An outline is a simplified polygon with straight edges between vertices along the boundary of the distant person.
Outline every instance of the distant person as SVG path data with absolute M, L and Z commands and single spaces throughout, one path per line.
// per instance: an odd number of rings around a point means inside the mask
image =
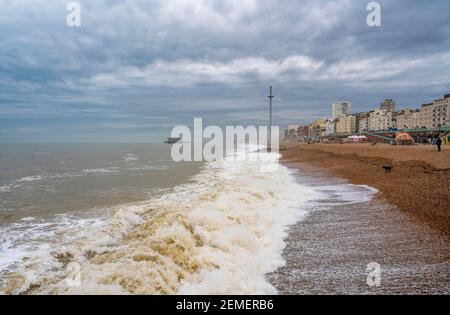
M 437 138 L 436 140 L 436 144 L 438 148 L 438 152 L 441 152 L 441 148 L 442 142 L 441 138 Z

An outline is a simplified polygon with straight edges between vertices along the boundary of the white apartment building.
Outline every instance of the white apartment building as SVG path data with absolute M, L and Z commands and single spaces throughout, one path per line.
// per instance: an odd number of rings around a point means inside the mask
M 417 129 L 421 127 L 421 115 L 422 115 L 421 111 L 417 109 L 417 110 L 406 109 L 401 111 L 400 111 L 397 116 L 397 128 L 401 130 L 408 129 Z
M 365 112 L 361 112 L 356 115 L 356 130 L 357 132 L 361 132 L 368 131 L 369 113 Z
M 423 128 L 431 129 L 434 128 L 433 123 L 433 104 L 431 103 L 427 104 L 423 104 L 420 110 L 421 113 L 420 118 L 420 127 Z
M 328 119 L 325 123 L 326 135 L 329 136 L 334 135 L 336 132 L 336 122 L 337 121 Z
M 351 114 L 352 112 L 352 106 L 351 102 L 347 101 L 337 101 L 332 104 L 332 118 L 333 120 L 338 118 L 341 116 L 346 116 Z
M 368 123 L 369 127 L 369 131 L 375 131 L 388 130 L 392 128 L 393 127 L 392 120 L 392 112 L 390 112 L 386 110 L 376 110 L 372 112 L 371 112 L 369 116 L 369 121 Z
M 358 132 L 364 132 L 369 130 L 369 117 L 363 117 L 365 118 L 360 118 L 358 128 Z
M 433 128 L 450 127 L 450 94 L 446 94 L 444 98 L 433 101 L 433 105 L 432 112 L 433 119 L 432 124 Z
M 435 100 L 431 103 L 427 104 L 423 104 L 420 110 L 420 114 L 419 127 L 430 129 L 434 129 L 444 127 L 450 127 L 450 94 L 446 94 L 443 98 Z

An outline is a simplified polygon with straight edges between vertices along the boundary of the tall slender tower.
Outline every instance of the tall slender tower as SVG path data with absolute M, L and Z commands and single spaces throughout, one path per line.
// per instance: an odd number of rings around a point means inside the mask
M 272 100 L 274 97 L 272 94 L 272 85 L 270 85 L 270 93 L 268 97 L 269 99 L 269 119 L 268 142 L 268 146 L 267 151 L 269 152 L 273 151 L 272 150 L 271 144 L 272 146 L 271 139 L 272 119 Z

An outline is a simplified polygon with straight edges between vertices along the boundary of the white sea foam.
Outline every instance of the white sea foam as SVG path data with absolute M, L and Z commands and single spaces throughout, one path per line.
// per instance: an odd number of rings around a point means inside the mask
M 314 190 L 297 183 L 291 170 L 280 165 L 274 172 L 261 172 L 261 162 L 238 162 L 222 161 L 207 164 L 202 172 L 195 177 L 193 183 L 179 186 L 175 190 L 141 204 L 118 207 L 110 217 L 102 222 L 66 221 L 66 225 L 45 223 L 25 222 L 16 224 L 28 224 L 34 227 L 29 229 L 16 226 L 17 234 L 2 231 L 1 235 L 9 235 L 1 244 L 1 257 L 8 257 L 8 261 L 0 262 L 0 266 L 11 265 L 11 256 L 17 264 L 0 288 L 4 293 L 40 293 L 83 294 L 105 293 L 128 294 L 269 294 L 277 292 L 265 279 L 265 275 L 283 265 L 282 252 L 288 227 L 306 214 L 305 207 L 309 201 L 318 198 L 319 194 Z M 67 260 L 80 264 L 82 281 L 80 287 L 70 287 L 65 279 L 69 272 L 65 269 Z M 43 238 L 49 241 L 17 246 L 17 238 L 34 241 Z M 33 253 L 32 258 L 18 263 L 21 257 Z M 273 161 L 279 157 L 275 154 L 269 154 Z M 32 251 L 29 246 L 36 246 Z M 36 289 L 28 291 L 32 286 Z
M 55 179 L 73 178 L 87 176 L 93 174 L 106 174 L 115 173 L 119 172 L 119 168 L 115 167 L 110 167 L 107 168 L 84 169 L 80 171 L 63 173 L 50 174 L 42 175 L 38 175 L 26 176 L 16 180 L 16 183 L 20 183 L 40 181 Z M 8 186 L 4 186 L 0 187 L 0 192 L 3 191 L 2 188 L 6 191 L 10 190 L 12 186 L 10 185 Z M 20 186 L 16 185 L 15 188 Z
M 129 170 L 134 171 L 144 171 L 161 170 L 165 170 L 169 167 L 165 166 L 157 166 L 145 165 L 143 166 L 133 167 L 129 168 Z
M 17 182 L 29 182 L 40 181 L 45 179 L 48 177 L 41 175 L 37 175 L 33 176 L 29 176 L 23 177 L 17 180 Z
M 365 185 L 355 185 L 347 183 L 340 183 L 332 185 L 325 185 L 317 186 L 316 189 L 317 191 L 322 193 L 326 196 L 327 200 L 327 206 L 352 204 L 370 201 L 377 192 L 378 194 L 378 190 L 372 187 Z
M 33 217 L 26 217 L 24 218 L 23 218 L 19 221 L 30 222 L 35 220 L 35 218 Z
M 6 293 L 15 293 L 25 292 L 34 283 L 40 283 L 40 277 L 44 277 L 51 274 L 51 269 L 62 265 L 58 260 L 57 252 L 52 251 L 58 247 L 70 246 L 71 242 L 83 236 L 77 233 L 87 227 L 94 228 L 98 228 L 103 221 L 101 218 L 83 219 L 77 217 L 65 215 L 57 215 L 54 220 L 46 221 L 30 217 L 24 218 L 17 222 L 6 226 L 0 227 L 0 294 L 2 293 L 2 289 L 6 289 Z M 8 273 L 15 270 L 14 277 L 19 277 L 20 281 L 12 292 L 7 291 L 9 278 Z
M 0 192 L 10 192 L 11 190 L 11 185 L 3 185 L 5 186 L 0 186 Z
M 128 153 L 130 154 L 126 154 L 122 157 L 125 162 L 128 162 L 137 161 L 140 159 L 134 154 Z
M 116 168 L 98 168 L 94 169 L 86 169 L 82 170 L 82 173 L 87 174 L 105 173 L 114 173 L 118 172 L 118 169 Z

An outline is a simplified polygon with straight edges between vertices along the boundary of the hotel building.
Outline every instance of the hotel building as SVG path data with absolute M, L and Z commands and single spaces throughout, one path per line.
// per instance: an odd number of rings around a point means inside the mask
M 356 131 L 356 116 L 352 115 L 348 115 L 348 116 L 340 116 L 336 123 L 336 134 L 341 135 L 349 134 L 357 132 Z
M 332 118 L 333 120 L 338 118 L 341 116 L 346 116 L 351 114 L 352 112 L 352 106 L 351 102 L 347 101 L 337 101 L 339 102 L 334 102 L 332 105 Z
M 369 121 L 368 123 L 369 127 L 369 131 L 375 131 L 388 130 L 392 128 L 393 127 L 392 120 L 392 113 L 386 110 L 376 110 L 372 112 L 371 112 L 369 116 Z

